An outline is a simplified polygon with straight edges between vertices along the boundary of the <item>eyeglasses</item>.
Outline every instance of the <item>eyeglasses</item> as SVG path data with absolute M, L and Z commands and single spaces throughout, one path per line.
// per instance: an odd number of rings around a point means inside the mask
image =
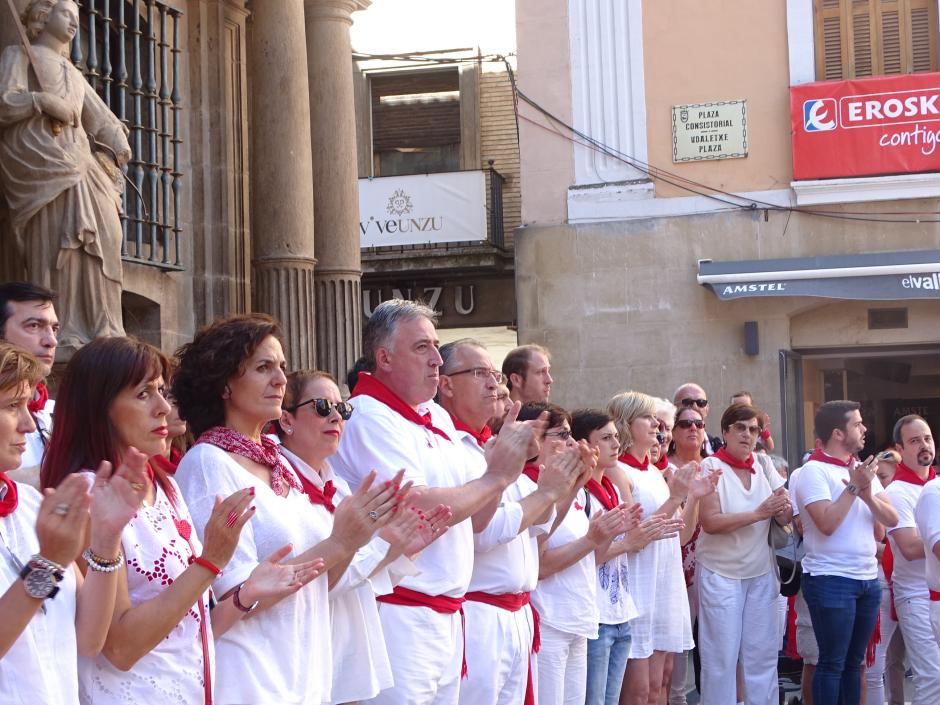
M 746 432 L 750 435 L 755 437 L 759 434 L 761 429 L 759 425 L 749 425 L 743 422 L 735 422 L 730 426 L 735 432 L 740 433 Z
M 490 376 L 497 384 L 504 384 L 506 380 L 505 375 L 499 370 L 482 367 L 475 367 L 467 369 L 451 372 L 447 372 L 441 373 L 449 376 L 453 376 L 465 374 L 472 374 L 477 379 L 485 379 Z
M 693 425 L 698 429 L 702 429 L 706 426 L 704 420 L 700 419 L 681 419 L 676 422 L 675 425 L 676 428 L 685 429 L 690 429 Z
M 688 407 L 694 405 L 700 408 L 705 408 L 709 403 L 707 399 L 701 398 L 697 399 L 689 398 L 683 398 L 681 401 L 681 405 L 684 407 Z
M 312 403 L 318 415 L 325 418 L 329 416 L 335 408 L 343 420 L 348 420 L 351 416 L 353 412 L 353 406 L 347 402 L 336 402 L 323 398 L 313 398 L 286 409 L 288 412 L 295 413 L 299 408 Z
M 665 421 L 659 421 L 658 426 L 658 431 L 662 433 L 666 433 L 672 431 L 672 427 L 668 425 Z
M 557 438 L 563 441 L 569 440 L 572 436 L 571 430 L 561 430 L 557 431 L 546 432 L 544 435 L 546 437 L 550 437 Z
M 881 461 L 885 461 L 894 462 L 895 458 L 894 454 L 890 451 L 884 451 L 877 456 L 877 460 Z

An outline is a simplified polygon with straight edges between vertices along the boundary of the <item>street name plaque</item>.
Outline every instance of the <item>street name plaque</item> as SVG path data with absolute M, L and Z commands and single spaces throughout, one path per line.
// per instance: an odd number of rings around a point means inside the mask
M 747 117 L 745 99 L 697 104 L 677 105 L 672 107 L 673 162 L 683 162 L 747 157 Z

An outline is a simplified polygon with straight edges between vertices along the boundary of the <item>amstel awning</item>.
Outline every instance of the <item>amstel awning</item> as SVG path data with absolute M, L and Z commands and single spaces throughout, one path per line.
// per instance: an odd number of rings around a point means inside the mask
M 791 296 L 868 300 L 940 299 L 940 250 L 920 250 L 762 260 L 724 261 L 699 260 L 698 283 L 710 288 L 722 301 L 750 297 Z

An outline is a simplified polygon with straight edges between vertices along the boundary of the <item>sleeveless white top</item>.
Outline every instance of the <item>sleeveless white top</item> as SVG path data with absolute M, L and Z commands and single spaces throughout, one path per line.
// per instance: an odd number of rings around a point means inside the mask
M 200 627 L 203 613 L 209 619 L 208 590 L 202 597 L 203 612 L 196 603 L 188 611 L 181 622 L 151 651 L 140 659 L 129 671 L 120 671 L 103 655 L 78 660 L 82 705 L 133 705 L 150 702 L 161 705 L 194 704 L 203 703 L 205 699 L 204 681 L 205 661 Z M 134 607 L 155 598 L 188 568 L 190 555 L 200 555 L 202 546 L 185 503 L 174 481 L 169 479 L 175 490 L 176 513 L 166 494 L 158 487 L 153 505 L 141 507 L 122 532 L 130 603 Z M 213 667 L 214 649 L 211 625 L 207 624 L 207 643 L 210 675 Z M 192 550 L 178 528 L 181 521 L 187 522 Z
M 45 612 L 38 610 L 26 628 L 0 662 L 0 703 L 7 705 L 34 705 L 40 703 L 78 705 L 77 651 L 75 625 L 76 603 L 76 579 L 73 566 L 69 565 L 55 597 L 44 601 Z M 38 491 L 27 485 L 17 482 L 18 506 L 13 513 L 0 519 L 0 594 L 4 593 L 19 577 L 20 570 L 39 549 L 35 526 L 42 498 Z M 5 494 L 6 486 L 1 484 L 0 492 Z
M 629 581 L 630 566 L 627 553 L 622 553 L 597 566 L 597 601 L 599 612 L 599 623 L 612 625 L 625 623 L 635 618 L 639 614 L 630 592 Z M 589 492 L 585 492 L 588 510 L 591 516 L 605 511 L 599 500 L 593 497 Z M 618 504 L 623 501 L 619 490 L 614 484 L 614 489 Z M 624 534 L 616 536 L 614 543 L 624 540 Z

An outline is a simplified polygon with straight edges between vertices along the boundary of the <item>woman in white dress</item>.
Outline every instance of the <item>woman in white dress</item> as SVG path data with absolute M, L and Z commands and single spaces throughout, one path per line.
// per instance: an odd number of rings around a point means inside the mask
M 246 525 L 227 569 L 213 581 L 213 590 L 224 598 L 231 595 L 236 607 L 247 613 L 259 610 L 259 614 L 237 622 L 216 641 L 217 671 L 215 698 L 217 705 L 267 703 L 320 705 L 331 697 L 332 663 L 328 585 L 337 583 L 357 550 L 393 518 L 400 488 L 393 483 L 372 488 L 372 472 L 331 521 L 313 508 L 299 480 L 272 440 L 262 433 L 270 422 L 280 418 L 286 385 L 285 362 L 278 324 L 268 316 L 256 314 L 225 318 L 199 331 L 191 343 L 178 350 L 179 365 L 173 377 L 172 394 L 198 442 L 182 459 L 175 475 L 202 538 L 218 497 L 250 487 L 257 517 Z M 244 596 L 245 580 L 266 555 L 291 543 L 290 565 L 322 557 L 328 574 L 283 599 L 255 601 Z
M 621 705 L 658 705 L 663 684 L 666 653 L 682 653 L 693 645 L 688 603 L 682 569 L 680 546 L 691 534 L 697 522 L 699 498 L 713 492 L 718 477 L 705 477 L 696 463 L 684 465 L 676 470 L 668 484 L 663 475 L 650 461 L 649 451 L 657 442 L 658 422 L 655 399 L 645 394 L 630 391 L 615 395 L 608 404 L 608 412 L 613 419 L 621 438 L 621 452 L 618 467 L 608 471 L 622 494 L 641 505 L 645 516 L 661 514 L 671 518 L 679 511 L 684 524 L 679 536 L 650 543 L 641 551 L 629 555 L 630 591 L 639 613 L 632 626 L 631 654 L 620 699 Z
M 327 703 L 351 703 L 369 699 L 394 683 L 374 595 L 390 593 L 398 578 L 416 570 L 409 558 L 445 532 L 451 512 L 442 506 L 429 517 L 410 507 L 397 512 L 396 518 L 355 553 L 339 581 L 330 587 L 332 650 L 332 691 Z M 347 483 L 333 473 L 328 458 L 336 453 L 347 419 L 353 414 L 353 405 L 343 401 L 334 377 L 323 371 L 298 371 L 288 375 L 283 411 L 277 427 L 281 450 L 304 487 L 313 510 L 331 525 L 351 493 Z

